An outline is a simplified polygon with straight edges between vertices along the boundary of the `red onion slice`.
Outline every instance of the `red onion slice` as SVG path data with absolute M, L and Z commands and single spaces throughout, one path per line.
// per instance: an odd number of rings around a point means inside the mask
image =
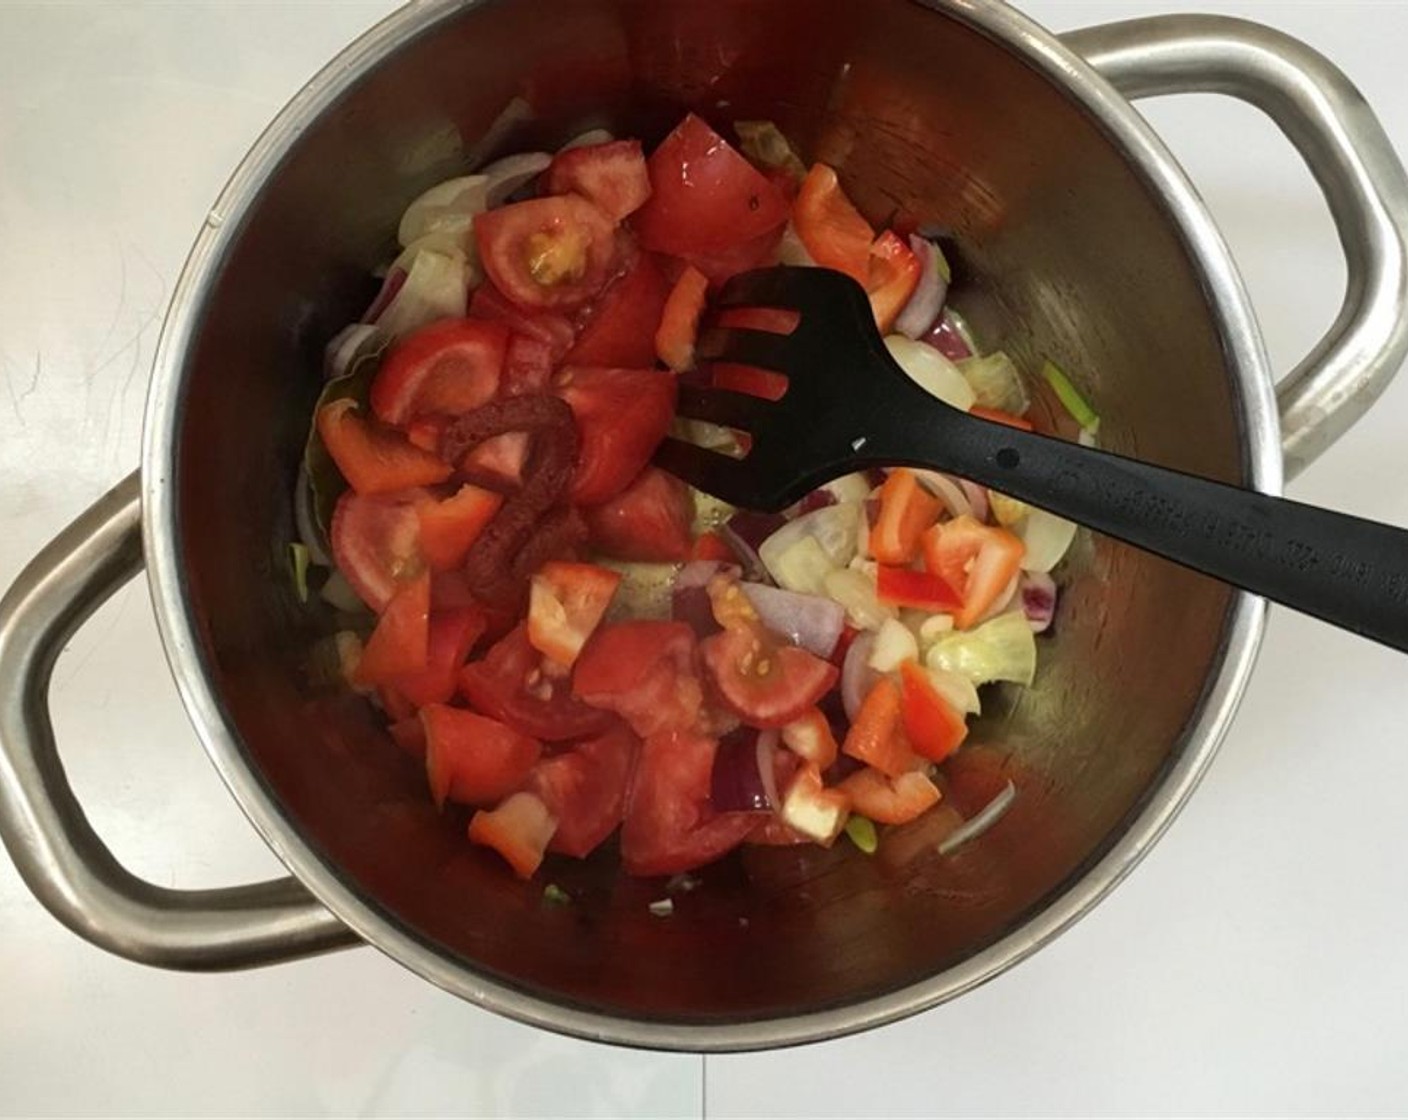
M 944 316 L 933 328 L 919 340 L 937 350 L 946 357 L 954 361 L 972 357 L 973 351 L 959 329 L 948 316 Z
M 865 630 L 854 639 L 848 649 L 842 666 L 840 686 L 842 699 L 847 719 L 854 722 L 865 699 L 876 681 L 882 675 L 869 666 L 869 660 L 875 641 L 875 634 Z
M 763 737 L 758 731 L 744 726 L 722 738 L 717 745 L 711 779 L 711 799 L 713 808 L 718 812 L 770 812 L 774 809 L 776 792 L 771 763 L 771 749 L 766 750 L 767 766 L 760 765 L 765 753 L 761 741 Z
M 938 851 L 940 855 L 946 855 L 966 843 L 980 836 L 1000 820 L 1015 799 L 1016 788 L 1010 779 L 1000 792 L 986 806 L 947 837 L 939 844 Z
M 789 591 L 757 583 L 744 582 L 739 585 L 757 612 L 765 627 L 777 635 L 819 657 L 829 658 L 834 651 L 845 624 L 846 611 L 841 604 L 829 598 Z
M 958 517 L 973 514 L 973 508 L 965 489 L 957 479 L 942 473 L 918 468 L 915 473 L 927 488 L 931 490 L 946 506 L 951 516 Z
M 894 323 L 894 330 L 913 340 L 918 340 L 933 328 L 941 312 L 949 285 L 940 273 L 935 255 L 935 246 L 925 238 L 913 234 L 908 238 L 910 247 L 920 262 L 920 280 L 914 292 Z
M 1023 610 L 1034 633 L 1042 633 L 1048 629 L 1054 617 L 1058 596 L 1057 584 L 1048 573 L 1023 572 L 1019 588 L 1019 593 Z

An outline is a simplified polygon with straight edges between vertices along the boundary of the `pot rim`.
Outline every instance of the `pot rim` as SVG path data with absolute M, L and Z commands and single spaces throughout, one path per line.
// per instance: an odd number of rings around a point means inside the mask
M 262 838 L 303 884 L 360 937 L 417 974 L 457 996 L 519 1021 L 590 1040 L 668 1050 L 719 1052 L 750 1050 L 824 1040 L 879 1026 L 936 1006 L 999 975 L 1068 929 L 1127 875 L 1166 830 L 1206 772 L 1239 704 L 1264 631 L 1265 601 L 1241 591 L 1233 594 L 1214 668 L 1195 717 L 1185 730 L 1189 745 L 1149 794 L 1118 840 L 1017 928 L 950 969 L 899 989 L 854 1004 L 786 1017 L 696 1024 L 620 1017 L 542 998 L 475 971 L 419 935 L 356 890 L 285 814 L 272 792 L 248 764 L 203 665 L 198 627 L 188 608 L 185 578 L 177 544 L 176 437 L 182 411 L 183 372 L 208 294 L 248 212 L 306 127 L 389 54 L 479 0 L 425 0 L 403 7 L 376 24 L 327 63 L 279 113 L 240 163 L 206 218 L 174 290 L 158 343 L 146 409 L 142 461 L 143 541 L 153 605 L 168 663 L 203 746 L 224 782 Z M 1053 83 L 1095 120 L 1158 198 L 1201 273 L 1242 412 L 1237 418 L 1247 478 L 1261 492 L 1277 494 L 1282 486 L 1280 429 L 1269 365 L 1245 290 L 1225 243 L 1187 177 L 1150 126 L 1121 95 L 1054 35 L 1012 8 L 979 0 L 912 0 L 999 41 Z

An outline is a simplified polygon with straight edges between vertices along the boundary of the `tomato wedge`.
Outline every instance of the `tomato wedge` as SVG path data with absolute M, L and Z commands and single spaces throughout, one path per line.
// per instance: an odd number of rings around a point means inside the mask
M 669 294 L 669 285 L 654 254 L 638 252 L 631 267 L 605 291 L 592 307 L 572 347 L 563 359 L 566 364 L 592 367 L 649 368 L 655 361 L 654 337 Z
M 881 564 L 877 569 L 877 597 L 882 603 L 942 613 L 953 613 L 963 609 L 963 597 L 942 577 L 929 572 Z
M 550 560 L 531 577 L 527 632 L 530 643 L 547 658 L 564 667 L 573 665 L 586 642 L 601 622 L 621 580 L 620 573 L 592 564 Z
M 453 469 L 432 453 L 415 446 L 400 432 L 357 415 L 358 406 L 355 401 L 345 398 L 328 403 L 319 410 L 316 423 L 319 436 L 338 468 L 353 490 L 362 495 L 387 494 L 413 487 L 431 485 L 448 479 Z
M 842 750 L 846 755 L 859 760 L 891 776 L 897 776 L 917 768 L 923 762 L 913 752 L 905 738 L 901 721 L 902 699 L 900 688 L 890 677 L 882 677 L 872 686 L 846 735 Z
M 571 407 L 581 435 L 581 447 L 569 494 L 571 502 L 585 506 L 600 504 L 622 491 L 644 468 L 673 421 L 677 388 L 673 375 L 652 370 L 639 370 L 567 367 L 559 376 L 558 393 Z
M 695 358 L 695 344 L 700 319 L 704 311 L 708 284 L 708 278 L 693 265 L 687 265 L 677 280 L 666 301 L 660 323 L 654 337 L 655 351 L 662 362 L 677 372 L 692 368 Z
M 492 804 L 522 785 L 541 754 L 540 742 L 497 721 L 474 712 L 434 703 L 421 708 L 419 716 L 425 730 L 427 777 L 437 807 L 447 800 L 462 804 L 479 805 Z
M 586 199 L 573 194 L 535 199 L 495 208 L 478 215 L 474 222 L 475 238 L 486 274 L 509 300 L 529 308 L 575 307 L 596 296 L 610 280 L 619 264 L 615 225 L 608 216 Z
M 590 200 L 611 220 L 619 221 L 638 210 L 650 197 L 652 186 L 641 144 L 634 140 L 621 140 L 559 151 L 544 174 L 543 189 L 550 194 L 576 193 Z
M 892 777 L 873 767 L 867 767 L 848 776 L 836 787 L 848 797 L 855 811 L 879 823 L 897 825 L 916 819 L 939 801 L 942 795 L 930 778 L 921 771 L 911 771 Z
M 393 677 L 388 684 L 402 697 L 417 708 L 434 703 L 447 704 L 456 692 L 458 671 L 486 628 L 484 612 L 476 607 L 459 607 L 431 613 L 429 621 L 427 656 L 426 664 L 422 669 Z
M 924 534 L 923 545 L 926 568 L 941 577 L 955 589 L 961 589 L 962 605 L 955 613 L 955 625 L 961 629 L 971 627 L 996 602 L 1020 571 L 1025 549 L 1022 540 L 1006 529 L 986 525 L 966 515 L 935 526 Z
M 575 663 L 572 690 L 588 704 L 620 714 L 638 735 L 645 736 L 668 730 L 689 730 L 698 723 L 702 702 L 702 689 L 692 670 L 695 635 L 686 623 L 670 621 L 636 620 L 601 626 Z
M 815 705 L 835 684 L 839 674 L 835 666 L 796 646 L 776 643 L 761 628 L 737 626 L 705 639 L 700 644 L 700 657 L 725 704 L 748 724 L 761 728 L 778 728 L 792 722 Z
M 867 287 L 876 324 L 882 334 L 888 333 L 918 286 L 923 265 L 908 245 L 892 231 L 886 230 L 875 240 L 870 249 L 869 273 Z
M 957 749 L 967 735 L 968 729 L 962 713 L 956 711 L 934 686 L 926 669 L 915 662 L 905 662 L 900 665 L 902 704 L 902 723 L 907 737 L 916 752 L 934 762 L 942 762 Z
M 811 169 L 803 182 L 793 208 L 792 219 L 794 228 L 810 256 L 818 265 L 844 272 L 863 286 L 870 282 L 871 247 L 875 235 L 869 224 L 854 206 L 841 187 L 835 171 L 826 164 L 817 163 Z
M 681 730 L 662 732 L 644 739 L 627 801 L 621 837 L 622 862 L 628 875 L 657 876 L 683 872 L 712 862 L 739 844 L 755 828 L 758 818 L 754 813 L 715 813 L 710 800 L 716 740 L 695 732 Z
M 548 347 L 552 365 L 563 358 L 573 344 L 577 333 L 573 321 L 564 314 L 544 308 L 519 306 L 506 296 L 489 280 L 485 280 L 474 291 L 469 304 L 469 315 L 472 319 L 503 323 L 514 333 L 537 341 Z
M 503 496 L 467 483 L 452 496 L 441 501 L 427 500 L 417 507 L 421 552 L 431 569 L 438 572 L 451 570 L 462 566 L 470 548 L 501 507 Z
M 609 712 L 590 706 L 573 695 L 568 679 L 544 672 L 542 656 L 529 643 L 525 625 L 519 625 L 497 642 L 481 660 L 469 662 L 459 673 L 460 690 L 474 708 L 536 739 L 554 743 L 602 733 L 613 724 L 615 717 Z
M 421 415 L 460 415 L 490 401 L 498 390 L 509 342 L 509 329 L 503 324 L 464 319 L 449 319 L 428 324 L 397 342 L 383 360 L 369 391 L 372 412 L 385 423 L 400 426 Z
M 725 250 L 711 253 L 690 253 L 682 259 L 704 275 L 711 286 L 716 288 L 738 273 L 779 264 L 779 253 L 784 227 L 780 225 L 758 237 L 742 242 Z
M 694 514 L 693 499 L 687 486 L 676 477 L 656 467 L 648 465 L 626 489 L 608 501 L 585 511 L 592 545 L 603 555 L 617 559 L 640 562 L 671 562 L 689 560 L 694 550 L 691 528 Z
M 630 775 L 634 767 L 639 740 L 625 727 L 616 727 L 598 737 L 575 744 L 570 750 L 538 762 L 530 774 L 525 788 L 538 796 L 559 823 L 549 849 L 577 858 L 583 858 L 600 845 L 622 821 Z
M 760 238 L 780 228 L 788 218 L 788 205 L 775 186 L 700 118 L 690 113 L 646 160 L 653 194 L 631 219 L 644 247 L 678 256 L 717 253 Z
M 361 599 L 375 612 L 382 613 L 403 582 L 416 578 L 426 566 L 420 547 L 417 509 L 429 499 L 424 490 L 412 490 L 401 494 L 367 498 L 350 491 L 340 498 L 335 509 L 329 534 L 333 555 L 337 568 Z
M 399 677 L 425 669 L 428 660 L 430 582 L 428 572 L 402 587 L 389 602 L 365 645 L 352 677 L 353 685 L 365 688 L 394 683 Z
M 411 757 L 423 760 L 426 750 L 426 741 L 424 727 L 417 714 L 391 722 L 388 726 L 388 732 L 395 743 Z
M 890 472 L 879 492 L 880 506 L 878 516 L 869 533 L 869 548 L 876 560 L 883 564 L 906 565 L 918 555 L 922 535 L 937 519 L 944 508 L 941 501 L 924 489 L 913 470 L 897 467 Z
M 547 390 L 555 363 L 552 347 L 540 339 L 520 333 L 511 333 L 506 353 L 500 391 L 502 396 L 509 397 L 541 393 Z
M 525 880 L 530 879 L 540 865 L 558 823 L 542 801 L 531 793 L 521 791 L 511 795 L 493 810 L 481 810 L 475 813 L 468 827 L 468 838 L 473 843 L 491 848 L 504 858 L 518 877 Z

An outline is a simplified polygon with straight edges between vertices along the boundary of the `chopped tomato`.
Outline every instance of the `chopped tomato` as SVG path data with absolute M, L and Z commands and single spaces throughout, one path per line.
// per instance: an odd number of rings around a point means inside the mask
M 458 465 L 461 473 L 496 491 L 511 491 L 522 485 L 531 444 L 530 433 L 519 431 L 508 431 L 486 440 L 468 452 Z
M 622 560 L 645 562 L 671 562 L 689 560 L 693 549 L 691 530 L 694 510 L 692 496 L 687 486 L 676 477 L 656 467 L 647 466 L 624 491 L 608 501 L 584 511 L 593 547 L 606 556 Z
M 655 361 L 654 337 L 669 294 L 669 285 L 654 254 L 638 252 L 631 267 L 605 291 L 592 307 L 575 343 L 563 360 L 569 365 L 593 367 L 649 368 Z
M 869 548 L 876 560 L 884 564 L 899 565 L 909 564 L 918 555 L 922 533 L 935 523 L 944 508 L 942 502 L 923 487 L 914 471 L 907 468 L 896 468 L 890 472 L 879 493 L 880 506 L 878 516 L 869 533 Z
M 875 235 L 868 222 L 856 209 L 841 187 L 835 171 L 826 164 L 817 163 L 811 169 L 801 187 L 793 209 L 792 219 L 794 228 L 811 258 L 819 265 L 846 273 L 863 286 L 868 284 L 870 277 L 870 251 Z
M 679 277 L 669 295 L 654 340 L 656 353 L 662 362 L 677 372 L 693 368 L 696 336 L 705 305 L 708 283 L 706 276 L 692 265 L 687 265 Z
M 627 873 L 640 876 L 659 876 L 679 873 L 707 864 L 737 846 L 755 827 L 758 817 L 752 813 L 716 813 L 711 806 L 712 771 L 717 747 L 716 740 L 686 729 L 658 733 L 644 739 L 628 796 L 621 838 L 622 862 Z
M 957 589 L 961 589 L 962 605 L 955 613 L 955 624 L 960 629 L 972 626 L 997 600 L 1020 570 L 1025 549 L 1022 540 L 1006 529 L 984 524 L 966 515 L 935 526 L 924 535 L 923 544 L 926 567 Z
M 693 729 L 699 719 L 703 690 L 693 674 L 694 633 L 685 622 L 638 620 L 611 624 L 598 629 L 577 660 L 573 676 L 573 690 L 585 703 L 620 714 L 638 735 L 647 736 L 660 731 Z
M 410 443 L 421 449 L 438 455 L 439 448 L 445 431 L 449 425 L 451 418 L 441 415 L 429 415 L 419 417 L 407 423 L 402 429 Z
M 711 286 L 717 288 L 733 276 L 743 272 L 778 264 L 781 241 L 784 227 L 781 225 L 755 238 L 741 242 L 728 249 L 712 253 L 690 253 L 682 259 L 705 276 Z
M 434 703 L 447 704 L 456 693 L 458 672 L 476 643 L 485 631 L 486 621 L 483 611 L 471 606 L 432 612 L 429 621 L 427 663 L 422 669 L 392 678 L 391 684 L 395 691 L 417 708 Z
M 474 231 L 480 257 L 488 277 L 509 300 L 529 308 L 575 307 L 600 294 L 618 266 L 618 249 L 614 222 L 588 200 L 574 194 L 529 200 L 488 210 L 475 218 Z
M 616 727 L 602 735 L 576 744 L 569 750 L 538 762 L 529 776 L 526 788 L 540 798 L 559 823 L 549 848 L 554 851 L 582 859 L 601 844 L 622 821 L 629 781 L 640 741 L 625 727 Z
M 975 405 L 969 409 L 970 415 L 999 424 L 1025 431 L 1034 431 L 1034 426 L 1029 419 L 998 409 Z
M 843 789 L 825 789 L 819 769 L 815 764 L 807 763 L 801 767 L 787 788 L 779 814 L 784 822 L 816 843 L 828 848 L 845 825 L 850 809 L 850 799 Z
M 720 534 L 712 531 L 706 531 L 693 541 L 688 558 L 692 560 L 717 561 L 728 564 L 738 563 L 738 558 L 734 550 Z
M 322 442 L 353 490 L 362 495 L 386 494 L 409 488 L 435 484 L 451 476 L 452 468 L 437 456 L 414 445 L 401 432 L 357 415 L 356 401 L 344 398 L 323 406 L 317 414 L 317 429 Z
M 472 661 L 460 671 L 459 682 L 462 693 L 474 708 L 534 738 L 553 743 L 603 733 L 615 721 L 611 713 L 590 706 L 573 695 L 568 679 L 544 672 L 542 657 L 529 642 L 525 625 L 518 625 L 492 647 L 481 660 Z
M 469 805 L 492 804 L 521 786 L 541 754 L 541 743 L 498 721 L 471 711 L 434 703 L 422 708 L 419 715 L 425 729 L 427 777 L 437 806 L 442 806 L 446 800 Z
M 510 397 L 541 393 L 547 390 L 556 361 L 551 345 L 538 338 L 519 333 L 512 333 L 507 349 L 501 383 L 501 395 Z
M 835 762 L 839 748 L 826 716 L 814 706 L 784 726 L 781 731 L 781 738 L 784 745 L 796 755 L 820 769 L 825 770 Z
M 839 784 L 838 789 L 847 795 L 854 810 L 876 822 L 895 825 L 907 823 L 921 815 L 940 800 L 941 794 L 930 778 L 921 771 L 908 771 L 892 778 L 874 767 L 867 767 L 850 775 Z
M 690 113 L 646 160 L 653 194 L 631 219 L 645 248 L 681 256 L 697 253 L 712 254 L 752 241 L 781 227 L 788 218 L 787 203 L 775 186 L 700 118 Z
M 447 571 L 462 566 L 471 547 L 502 505 L 503 496 L 467 483 L 451 497 L 439 501 L 427 500 L 417 507 L 421 553 L 433 571 Z
M 527 632 L 530 643 L 547 658 L 564 667 L 573 665 L 586 642 L 601 621 L 621 580 L 620 573 L 591 564 L 550 560 L 531 577 Z
M 428 572 L 422 575 L 399 590 L 387 605 L 365 645 L 353 675 L 353 684 L 362 687 L 372 687 L 382 684 L 394 684 L 402 675 L 423 670 L 427 665 L 429 636 L 429 606 L 430 584 Z
M 916 662 L 908 661 L 901 664 L 902 722 L 907 737 L 916 752 L 934 762 L 942 762 L 957 749 L 967 735 L 968 729 L 962 713 L 956 711 L 935 687 L 927 670 Z
M 963 607 L 963 597 L 944 578 L 933 573 L 888 565 L 879 565 L 877 569 L 877 597 L 882 603 L 944 613 L 954 613 Z
M 395 743 L 410 756 L 423 760 L 426 750 L 426 741 L 424 727 L 417 714 L 413 714 L 388 724 L 388 732 Z
M 474 319 L 505 323 L 513 333 L 527 337 L 544 344 L 549 348 L 552 364 L 559 362 L 572 346 L 576 335 L 576 330 L 571 319 L 564 314 L 540 307 L 529 308 L 518 305 L 506 296 L 489 280 L 484 280 L 474 291 L 469 303 L 469 316 Z
M 761 627 L 735 627 L 701 641 L 700 656 L 723 701 L 748 724 L 761 728 L 783 727 L 805 713 L 835 684 L 839 673 L 834 665 L 796 646 L 776 643 Z
M 366 498 L 349 490 L 336 504 L 329 535 L 336 567 L 367 606 L 380 614 L 402 583 L 415 577 L 426 567 L 420 548 L 417 509 L 427 498 L 425 491 L 413 490 L 401 494 Z
M 714 363 L 711 367 L 712 387 L 744 393 L 768 400 L 780 400 L 786 393 L 789 383 L 787 375 L 770 370 L 731 363 Z
M 527 881 L 536 871 L 558 824 L 542 801 L 531 793 L 521 791 L 513 794 L 492 810 L 481 810 L 475 813 L 468 826 L 468 838 L 473 843 L 490 847 L 505 859 L 518 877 Z
M 892 231 L 886 230 L 875 240 L 870 249 L 869 273 L 867 287 L 876 324 L 882 334 L 888 333 L 917 287 L 921 276 L 922 264 L 907 244 Z
M 914 754 L 905 738 L 901 720 L 902 702 L 900 687 L 889 677 L 882 677 L 871 688 L 846 735 L 842 749 L 845 754 L 893 776 L 897 776 L 915 768 L 922 761 Z
M 600 504 L 619 493 L 641 472 L 673 421 L 677 388 L 673 375 L 652 370 L 637 370 L 569 367 L 560 375 L 558 393 L 572 409 L 581 436 L 581 448 L 569 495 L 572 502 L 584 506 Z
M 369 391 L 372 412 L 385 423 L 400 426 L 422 415 L 459 415 L 489 402 L 498 390 L 509 341 L 509 329 L 503 324 L 464 319 L 449 319 L 430 323 L 398 341 L 384 358 Z
M 651 183 L 640 142 L 633 140 L 622 140 L 567 149 L 558 153 L 544 175 L 543 188 L 549 194 L 576 193 L 590 200 L 611 220 L 619 221 L 639 209 L 651 195 Z
M 391 720 L 397 721 L 413 718 L 417 715 L 417 707 L 395 688 L 389 685 L 382 685 L 376 689 L 376 698 L 383 710 Z M 350 668 L 355 670 L 355 663 Z M 343 674 L 350 676 L 350 672 Z M 360 655 L 360 649 L 356 652 Z

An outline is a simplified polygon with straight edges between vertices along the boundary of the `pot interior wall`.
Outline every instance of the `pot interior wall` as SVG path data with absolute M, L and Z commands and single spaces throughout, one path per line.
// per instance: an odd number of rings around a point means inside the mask
M 1241 478 L 1236 400 L 1197 274 L 1161 207 L 1096 125 L 1012 53 L 953 19 L 905 0 L 832 3 L 660 0 L 567 0 L 559 4 L 485 3 L 453 15 L 382 63 L 308 131 L 250 213 L 214 287 L 185 375 L 178 476 L 180 541 L 204 659 L 250 764 L 330 867 L 439 952 L 526 990 L 614 1014 L 693 1021 L 773 1016 L 847 1003 L 942 972 L 1017 925 L 1110 842 L 1183 746 L 1183 732 L 1217 663 L 1229 595 L 1225 588 L 1101 539 L 1080 546 L 1034 688 L 998 693 L 950 773 L 947 808 L 887 837 L 874 858 L 850 849 L 753 849 L 708 872 L 667 921 L 647 912 L 663 885 L 618 878 L 609 850 L 583 864 L 553 863 L 527 887 L 464 840 L 465 815 L 432 809 L 418 767 L 389 742 L 365 702 L 318 682 L 309 650 L 334 624 L 296 603 L 287 571 L 293 485 L 326 340 L 365 305 L 370 268 L 387 259 L 399 211 L 420 189 L 486 155 L 559 142 L 591 125 L 655 141 L 687 107 L 726 127 L 732 119 L 771 118 L 812 158 L 830 161 L 873 221 L 902 216 L 954 235 L 957 301 L 989 347 L 1003 346 L 1031 372 L 1049 355 L 1071 372 L 1102 413 L 1109 448 L 1225 480 Z M 1013 811 L 985 837 L 945 859 L 934 851 L 938 832 L 985 801 L 1009 776 L 1020 789 Z M 547 880 L 575 893 L 569 908 L 542 904 Z

